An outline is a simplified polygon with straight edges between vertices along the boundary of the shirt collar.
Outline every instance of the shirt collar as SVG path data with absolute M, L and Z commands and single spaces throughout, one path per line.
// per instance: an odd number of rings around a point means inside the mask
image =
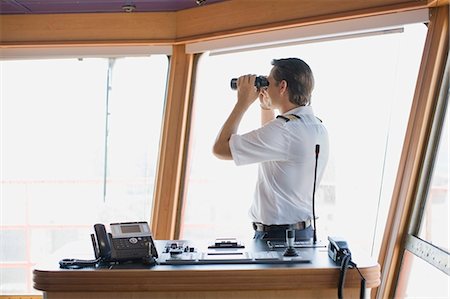
M 299 106 L 284 113 L 284 115 L 290 114 L 303 115 L 310 114 L 314 114 L 312 107 L 313 106 Z

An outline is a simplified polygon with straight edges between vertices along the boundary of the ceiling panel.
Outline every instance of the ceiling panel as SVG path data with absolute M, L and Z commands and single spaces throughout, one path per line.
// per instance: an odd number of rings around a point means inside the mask
M 103 13 L 124 12 L 123 6 L 128 5 L 132 5 L 135 7 L 134 12 L 169 12 L 198 7 L 199 6 L 209 5 L 214 3 L 226 1 L 227 0 L 132 0 L 134 1 L 126 0 L 45 0 L 41 1 L 31 0 L 0 0 L 0 14 L 26 14 L 67 13 Z

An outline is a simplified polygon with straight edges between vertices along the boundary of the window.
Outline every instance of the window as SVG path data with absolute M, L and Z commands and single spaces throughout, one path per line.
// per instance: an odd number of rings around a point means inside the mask
M 219 55 L 203 54 L 199 62 L 190 144 L 188 169 L 180 239 L 212 239 L 219 237 L 251 238 L 253 233 L 247 212 L 251 202 L 256 178 L 256 165 L 236 167 L 232 161 L 221 161 L 212 156 L 211 149 L 217 133 L 234 105 L 236 96 L 229 86 L 230 79 L 247 73 L 267 75 L 271 68 L 270 62 L 273 58 L 296 57 L 304 59 L 312 68 L 316 82 L 312 100 L 312 105 L 317 116 L 322 119 L 330 132 L 331 154 L 325 175 L 316 195 L 316 205 L 318 239 L 325 241 L 328 235 L 337 235 L 347 238 L 351 247 L 359 247 L 377 257 L 394 184 L 427 28 L 422 24 L 406 25 L 401 33 L 396 33 L 278 47 Z M 259 127 L 259 108 L 255 104 L 246 115 L 239 129 L 240 134 Z
M 449 204 L 449 195 L 448 191 L 449 181 L 449 124 L 448 107 L 443 123 L 442 132 L 439 141 L 439 145 L 435 157 L 435 161 L 427 196 L 425 202 L 425 206 L 419 232 L 418 237 L 450 252 L 449 235 L 449 213 L 450 209 Z
M 396 297 L 413 298 L 425 297 L 440 298 L 450 298 L 450 281 L 449 272 L 450 251 L 449 228 L 449 166 L 449 115 L 448 106 L 449 96 L 448 91 L 449 77 L 447 61 L 447 68 L 442 85 L 441 95 L 438 101 L 424 163 L 418 185 L 419 189 L 416 199 L 415 213 L 411 220 L 410 231 L 407 237 L 406 246 L 403 256 L 396 293 Z
M 125 221 L 146 221 L 150 218 L 160 133 L 165 94 L 168 65 L 168 58 L 164 55 L 153 55 L 149 57 L 1 61 L 1 175 L 0 272 L 2 279 L 0 294 L 22 294 L 33 293 L 31 277 L 34 265 L 42 261 L 46 256 L 78 251 L 66 249 L 70 246 L 91 246 L 90 236 L 92 225 L 98 222 L 107 223 Z
M 449 276 L 434 267 L 422 259 L 407 251 L 405 251 L 401 267 L 407 271 L 402 271 L 403 276 L 399 281 L 395 298 L 443 298 L 449 298 L 449 291 L 450 281 Z M 408 282 L 405 285 L 404 282 Z

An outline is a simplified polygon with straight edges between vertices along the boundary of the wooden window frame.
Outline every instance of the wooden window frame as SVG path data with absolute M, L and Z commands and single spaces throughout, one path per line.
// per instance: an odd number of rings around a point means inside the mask
M 381 284 L 376 292 L 376 298 L 394 298 L 403 257 L 406 247 L 418 215 L 414 218 L 414 208 L 417 203 L 418 186 L 420 186 L 420 177 L 422 172 L 431 129 L 440 91 L 444 77 L 445 63 L 448 58 L 449 44 L 449 5 L 430 9 L 430 21 L 428 25 L 428 32 L 423 54 L 404 144 L 392 200 L 379 256 L 379 262 L 382 268 Z M 375 292 L 371 295 L 375 298 Z
M 168 82 L 166 97 L 165 111 L 163 117 L 163 130 L 161 138 L 159 159 L 155 192 L 151 219 L 153 236 L 157 239 L 175 239 L 176 228 L 179 221 L 178 218 L 181 203 L 182 185 L 186 160 L 185 155 L 188 136 L 188 120 L 190 116 L 190 110 L 192 98 L 191 94 L 194 54 L 187 54 L 184 45 L 178 45 L 173 47 L 173 53 L 170 58 Z

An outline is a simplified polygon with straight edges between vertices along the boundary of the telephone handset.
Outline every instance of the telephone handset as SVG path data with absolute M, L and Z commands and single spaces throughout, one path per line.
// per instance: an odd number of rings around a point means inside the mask
M 104 263 L 141 262 L 145 264 L 155 264 L 158 256 L 148 224 L 145 222 L 128 222 L 124 223 L 110 223 L 111 234 L 107 232 L 104 224 L 94 224 L 94 234 L 91 234 L 91 239 L 96 259 L 94 260 L 64 259 L 59 262 L 61 268 L 71 268 L 92 267 Z
M 91 239 L 93 246 L 96 259 L 97 258 L 98 258 L 106 260 L 110 260 L 111 256 L 111 246 L 110 242 L 109 237 L 103 224 L 95 224 L 94 227 L 95 235 L 91 233 Z

